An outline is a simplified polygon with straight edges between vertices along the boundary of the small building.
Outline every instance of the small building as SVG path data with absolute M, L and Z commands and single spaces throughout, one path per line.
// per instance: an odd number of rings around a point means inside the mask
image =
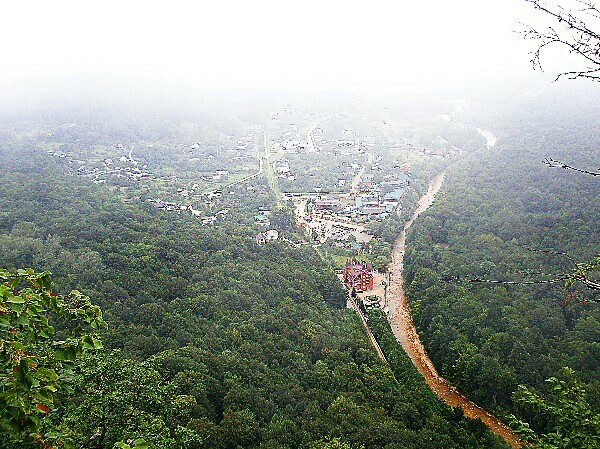
M 278 239 L 279 234 L 277 230 L 271 229 L 273 230 L 269 230 L 265 233 L 266 235 L 267 241 L 273 241 Z
M 346 205 L 342 202 L 336 199 L 332 198 L 325 198 L 321 199 L 317 199 L 314 203 L 315 210 L 323 210 L 338 211 L 344 209 Z
M 370 206 L 366 206 L 357 211 L 359 215 L 368 216 L 372 216 L 377 215 L 384 214 L 386 211 L 385 207 L 377 206 L 374 207 Z
M 352 147 L 355 145 L 355 141 L 353 140 L 337 140 L 337 146 L 340 148 L 347 148 Z
M 256 238 L 256 243 L 259 244 L 265 244 L 269 242 L 274 241 L 278 239 L 279 234 L 277 230 L 268 230 L 268 231 L 257 234 L 255 238 Z
M 391 201 L 387 201 L 384 203 L 385 209 L 385 211 L 389 213 L 394 212 L 394 211 L 398 206 L 399 203 L 397 202 Z
M 282 175 L 286 176 L 290 174 L 291 172 L 291 170 L 288 163 L 284 162 L 280 164 L 282 165 L 277 165 L 275 169 L 278 175 Z
M 373 289 L 373 266 L 369 263 L 359 261 L 355 259 L 347 259 L 343 271 L 343 279 L 348 288 L 361 292 Z
M 270 226 L 270 218 L 265 215 L 262 214 L 254 216 L 254 223 L 262 226 L 266 226 L 266 227 Z
M 385 202 L 399 202 L 399 200 L 403 197 L 405 190 L 404 188 L 400 187 L 399 187 L 394 190 L 386 194 L 385 194 L 384 198 Z
M 360 243 L 356 242 L 349 242 L 346 244 L 346 248 L 356 252 L 360 252 L 362 250 L 362 246 Z

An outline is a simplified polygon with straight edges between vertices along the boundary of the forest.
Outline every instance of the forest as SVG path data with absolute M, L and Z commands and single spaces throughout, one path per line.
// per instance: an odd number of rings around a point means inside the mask
M 592 101 L 562 93 L 537 98 L 515 99 L 484 116 L 495 124 L 500 139 L 497 146 L 471 154 L 448 170 L 445 183 L 434 204 L 410 229 L 407 238 L 405 281 L 414 319 L 427 351 L 438 370 L 472 400 L 500 416 L 519 415 L 540 432 L 550 431 L 549 416 L 522 405 L 514 394 L 518 385 L 526 385 L 545 397 L 552 397 L 555 384 L 546 381 L 568 366 L 583 384 L 587 400 L 597 420 L 600 394 L 598 363 L 600 359 L 600 312 L 597 292 L 579 283 L 547 282 L 574 268 L 566 253 L 577 263 L 590 263 L 598 253 L 600 237 L 598 223 L 600 186 L 593 176 L 548 166 L 541 162 L 547 157 L 567 159 L 576 166 L 593 168 L 597 160 L 599 142 L 594 122 L 598 106 Z
M 600 0 L 540 0 L 421 2 L 118 2 L 4 2 L 0 39 L 4 44 L 0 68 L 0 449 L 600 449 L 600 20 Z
M 251 216 L 258 207 L 275 201 L 260 179 L 251 193 L 238 188 L 230 198 L 232 219 L 203 227 L 193 216 L 161 211 L 143 201 L 126 201 L 115 192 L 64 175 L 60 165 L 34 149 L 33 141 L 4 135 L 0 147 L 0 265 L 13 274 L 23 266 L 52 273 L 52 294 L 67 295 L 75 288 L 100 307 L 109 329 L 99 331 L 75 363 L 46 373 L 40 384 L 43 389 L 61 381 L 61 388 L 32 411 L 39 424 L 33 433 L 19 414 L 2 417 L 2 448 L 74 447 L 235 448 L 449 448 L 502 448 L 506 445 L 481 425 L 448 408 L 432 394 L 405 355 L 396 349 L 398 366 L 391 369 L 376 357 L 356 316 L 345 307 L 346 295 L 331 270 L 310 247 L 293 248 L 283 242 L 257 246 Z M 45 289 L 7 292 L 3 295 L 15 308 L 2 310 L 10 318 L 26 309 L 35 314 L 38 308 L 22 306 Z M 18 322 L 12 328 L 9 321 L 0 327 L 4 341 L 26 332 L 26 323 Z M 64 316 L 49 317 L 58 341 L 68 329 Z M 23 350 L 44 353 L 49 350 L 44 341 L 28 341 Z M 40 382 L 24 372 L 23 377 L 30 389 Z

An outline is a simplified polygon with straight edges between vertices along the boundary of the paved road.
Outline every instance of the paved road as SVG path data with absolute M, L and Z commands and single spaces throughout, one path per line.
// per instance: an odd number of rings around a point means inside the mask
M 491 147 L 495 146 L 496 142 L 497 142 L 497 138 L 491 131 L 481 128 L 476 128 L 476 129 L 486 140 L 486 144 L 487 148 L 491 148 Z

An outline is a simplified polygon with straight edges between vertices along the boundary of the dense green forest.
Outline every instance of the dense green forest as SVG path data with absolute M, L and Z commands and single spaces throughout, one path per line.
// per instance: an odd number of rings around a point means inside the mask
M 227 201 L 231 211 L 227 219 L 205 227 L 189 214 L 166 213 L 145 202 L 127 200 L 104 188 L 65 175 L 55 162 L 34 148 L 34 141 L 3 136 L 0 153 L 0 265 L 11 271 L 24 266 L 52 272 L 57 294 L 79 289 L 103 310 L 109 329 L 99 334 L 105 348 L 83 356 L 63 389 L 57 391 L 50 411 L 39 410 L 42 437 L 79 447 L 112 448 L 116 442 L 143 438 L 154 448 L 322 448 L 333 438 L 354 448 L 499 448 L 505 445 L 480 424 L 465 419 L 445 406 L 431 392 L 401 351 L 394 356 L 399 360 L 392 371 L 376 357 L 355 314 L 345 308 L 345 292 L 312 248 L 293 248 L 282 241 L 257 246 L 251 217 L 259 206 L 274 205 L 265 181 L 258 179 L 252 194 L 237 188 Z M 0 448 L 40 447 L 39 437 L 10 432 L 3 421 Z M 58 320 L 55 324 L 60 333 L 65 324 Z M 18 331 L 2 327 L 1 332 Z
M 472 154 L 449 169 L 445 183 L 434 204 L 410 229 L 407 238 L 405 281 L 416 324 L 429 354 L 438 370 L 472 400 L 501 415 L 515 412 L 531 422 L 537 430 L 544 430 L 547 416 L 514 404 L 512 394 L 519 384 L 527 385 L 546 395 L 552 395 L 552 385 L 544 381 L 569 366 L 583 382 L 587 391 L 587 399 L 597 414 L 600 407 L 600 378 L 598 368 L 600 357 L 600 308 L 592 300 L 599 294 L 579 284 L 568 288 L 562 283 L 522 285 L 490 284 L 469 280 L 514 281 L 545 281 L 574 269 L 567 257 L 538 250 L 551 249 L 569 254 L 576 262 L 591 262 L 599 251 L 600 183 L 593 176 L 545 166 L 541 159 L 552 157 L 586 169 L 596 167 L 598 162 L 597 103 L 583 95 L 536 97 L 523 95 L 499 105 L 497 109 L 477 117 L 480 123 L 485 120 L 499 137 L 498 146 Z

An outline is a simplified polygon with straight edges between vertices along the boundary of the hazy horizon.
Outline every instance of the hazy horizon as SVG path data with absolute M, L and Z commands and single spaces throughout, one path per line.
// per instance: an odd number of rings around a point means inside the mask
M 490 83 L 509 82 L 550 82 L 561 59 L 547 55 L 547 73 L 533 72 L 528 52 L 534 47 L 516 32 L 523 22 L 532 23 L 540 19 L 524 0 L 484 2 L 473 0 L 404 5 L 382 1 L 371 2 L 368 6 L 337 1 L 323 3 L 309 1 L 297 6 L 272 1 L 244 2 L 229 1 L 206 5 L 195 5 L 179 1 L 164 6 L 138 1 L 121 3 L 110 0 L 101 4 L 61 1 L 49 3 L 32 1 L 9 5 L 0 35 L 8 44 L 1 63 L 0 92 L 9 91 L 20 85 L 26 90 L 73 81 L 106 79 L 108 84 L 121 80 L 116 84 L 179 86 L 200 90 L 257 90 L 395 92 L 454 89 L 467 86 L 476 88 Z

